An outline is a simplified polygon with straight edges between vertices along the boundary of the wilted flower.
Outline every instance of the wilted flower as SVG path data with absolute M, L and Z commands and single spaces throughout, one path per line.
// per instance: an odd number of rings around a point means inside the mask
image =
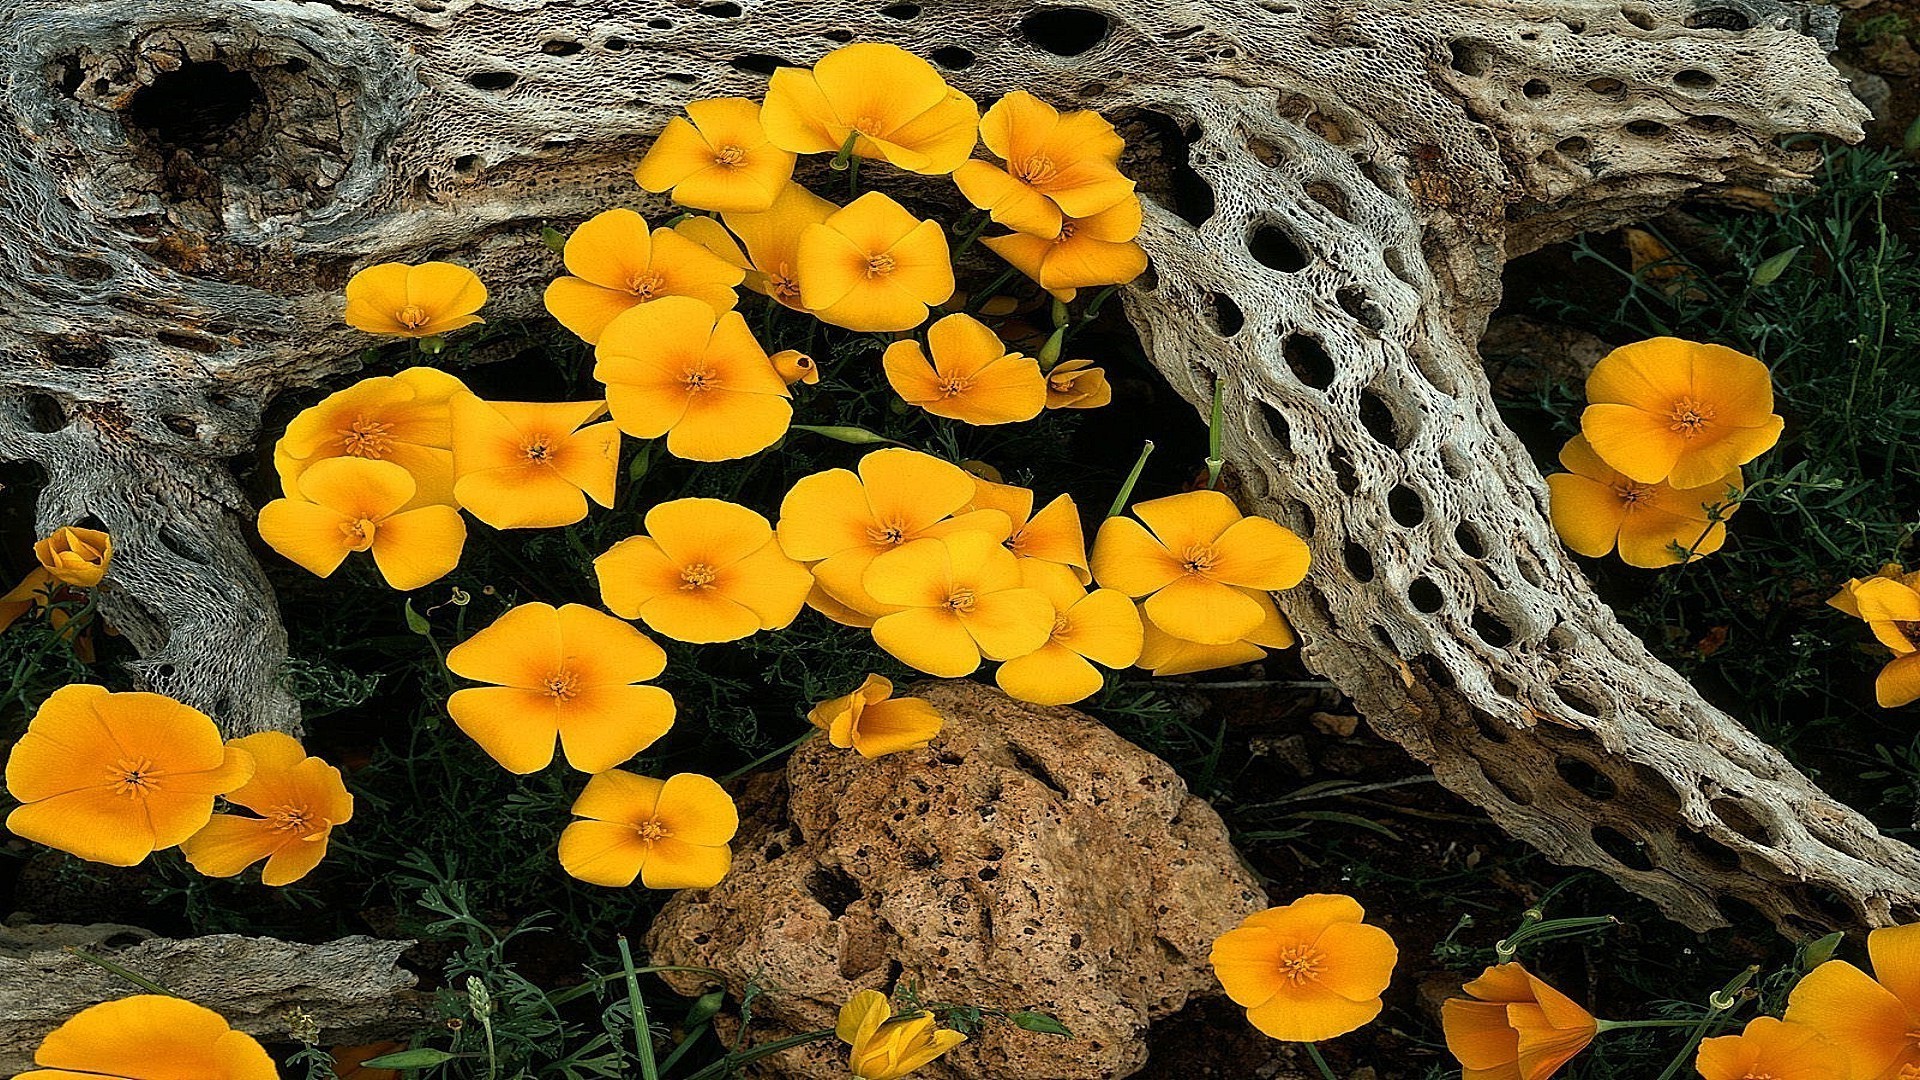
M 1145 598 L 1144 612 L 1149 620 L 1170 635 L 1203 644 L 1225 645 L 1245 637 L 1261 623 L 1262 610 L 1242 589 L 1274 590 L 1290 588 L 1302 581 L 1309 566 L 1309 549 L 1292 531 L 1264 518 L 1243 516 L 1226 495 L 1202 489 L 1137 504 L 1132 509 L 1147 526 L 1121 515 L 1107 519 L 1097 533 L 1091 567 L 1097 582 L 1136 598 Z
M 466 524 L 452 507 L 435 503 L 402 510 L 415 501 L 416 485 L 406 470 L 391 462 L 349 456 L 319 460 L 304 470 L 297 483 L 299 498 L 276 499 L 262 508 L 257 522 L 261 537 L 275 551 L 320 577 L 329 577 L 352 552 L 369 551 L 387 584 L 402 591 L 420 588 L 456 568 L 466 539 Z
M 937 709 L 924 699 L 910 697 L 892 698 L 893 682 L 879 675 L 869 674 L 858 688 L 849 694 L 817 704 L 807 715 L 814 726 L 827 733 L 832 744 L 842 748 L 852 748 L 867 759 L 926 746 L 942 729 L 944 721 Z
M 545 292 L 545 306 L 557 320 L 588 343 L 597 343 L 609 323 L 629 309 L 668 297 L 687 297 L 703 303 L 712 315 L 732 309 L 739 299 L 733 288 L 742 282 L 745 271 L 671 228 L 648 230 L 646 220 L 631 210 L 613 208 L 582 223 L 566 242 L 564 258 L 570 275 L 554 279 Z
M 4 629 L 28 611 L 45 606 L 60 587 L 93 588 L 103 579 L 110 565 L 112 554 L 111 538 L 105 531 L 69 526 L 60 528 L 36 543 L 33 550 L 40 565 L 26 575 L 20 584 L 0 598 L 0 631 Z
M 688 498 L 657 504 L 644 518 L 645 534 L 620 541 L 593 562 L 604 603 L 619 616 L 637 618 L 657 632 L 678 640 L 701 643 L 737 640 L 757 631 L 785 628 L 797 616 L 814 582 L 805 567 L 785 554 L 766 519 L 748 508 L 716 499 Z
M 942 318 L 929 327 L 927 349 L 912 339 L 895 342 L 884 351 L 883 365 L 889 385 L 906 401 L 932 414 L 976 425 L 990 425 L 1029 420 L 1038 415 L 1046 403 L 1046 384 L 1036 360 L 1008 350 L 995 333 L 970 315 L 959 313 Z
M 183 999 L 165 995 L 138 995 L 95 1005 L 79 1012 L 48 1035 L 33 1055 L 39 1069 L 21 1073 L 15 1080 L 74 1080 L 79 1077 L 121 1080 L 277 1080 L 276 1064 L 255 1039 L 232 1028 L 219 1014 Z
M 1045 595 L 1055 611 L 1049 641 L 1034 652 L 1007 660 L 996 670 L 996 683 L 1012 697 L 1042 705 L 1063 705 L 1079 701 L 1100 690 L 1104 680 L 1094 663 L 1110 668 L 1125 668 L 1138 661 L 1143 643 L 1142 619 L 1131 599 L 1112 589 L 1087 590 L 1068 566 L 1032 560 L 1021 563 L 1023 584 Z
M 773 144 L 798 154 L 838 153 L 852 136 L 852 154 L 864 158 L 883 159 L 905 170 L 930 175 L 949 174 L 969 157 L 978 139 L 979 113 L 974 101 L 948 86 L 931 64 L 893 45 L 857 42 L 824 56 L 812 69 L 780 68 L 772 75 L 760 119 Z
M 1852 1076 L 1843 1052 L 1813 1028 L 1764 1016 L 1751 1020 L 1741 1034 L 1705 1039 L 1700 1045 L 1696 1060 L 1696 1069 L 1705 1080 L 1849 1080 Z
M 297 414 L 275 446 L 274 461 L 285 496 L 297 499 L 299 477 L 315 461 L 344 456 L 389 461 L 403 468 L 415 479 L 416 493 L 410 506 L 453 503 L 450 398 L 466 389 L 458 378 L 433 368 L 413 367 L 389 376 L 366 378 Z
M 1020 232 L 984 238 L 980 242 L 1061 301 L 1071 301 L 1080 288 L 1129 283 L 1145 271 L 1148 261 L 1144 249 L 1134 240 L 1141 228 L 1143 215 L 1138 196 L 1131 196 L 1112 207 L 1086 218 L 1066 218 L 1057 236 L 1051 239 Z
M 198 872 L 214 878 L 232 877 L 254 863 L 266 860 L 261 882 L 269 886 L 283 886 L 304 878 L 326 855 L 331 829 L 352 819 L 353 801 L 337 769 L 318 757 L 307 756 L 299 741 L 280 732 L 263 732 L 230 741 L 232 745 L 250 753 L 256 769 L 246 784 L 224 796 L 228 802 L 255 812 L 259 818 L 219 813 L 181 845 L 182 853 Z
M 1070 568 L 1082 586 L 1091 582 L 1083 531 L 1078 511 L 1070 495 L 1060 494 L 1037 513 L 1033 512 L 1034 492 L 1027 488 L 981 479 L 977 481 L 971 508 L 996 510 L 1005 513 L 1011 521 L 1012 532 L 1003 543 L 1020 559 L 1055 563 Z
M 716 781 L 698 774 L 680 773 L 663 780 L 612 770 L 592 776 L 570 812 L 584 820 L 570 823 L 559 840 L 559 859 L 564 869 L 576 879 L 603 886 L 626 887 L 638 878 L 645 887 L 656 889 L 709 888 L 723 879 L 732 861 L 728 844 L 738 830 L 738 813 L 732 800 Z
M 610 324 L 596 349 L 595 378 L 606 384 L 608 405 L 619 428 L 641 439 L 665 437 L 668 451 L 686 460 L 713 461 L 741 458 L 769 447 L 787 432 L 793 414 L 787 384 L 738 312 L 724 312 L 716 319 L 712 311 L 692 300 L 666 299 L 625 314 Z
M 1666 482 L 1679 490 L 1712 484 L 1776 444 L 1785 421 L 1774 413 L 1770 373 L 1761 361 L 1725 347 L 1663 336 L 1623 347 L 1602 358 L 1589 375 L 1586 388 L 1589 403 L 1581 418 L 1582 431 L 1596 454 L 1609 465 L 1640 483 Z
M 1049 409 L 1090 409 L 1105 406 L 1112 401 L 1112 389 L 1104 371 L 1089 360 L 1075 359 L 1060 362 L 1046 373 L 1047 395 L 1045 407 Z
M 1599 1026 L 1589 1012 L 1515 962 L 1489 968 L 1462 988 L 1471 998 L 1453 998 L 1442 1003 L 1442 1023 L 1447 1046 L 1474 1080 L 1546 1080 L 1594 1040 Z
M 920 1013 L 894 1020 L 888 997 L 872 989 L 857 992 L 840 1011 L 835 1034 L 851 1048 L 849 1065 L 855 1080 L 898 1080 L 939 1057 L 967 1039 L 961 1032 L 939 1029 L 932 1014 Z
M 634 173 L 636 182 L 647 191 L 659 193 L 671 190 L 673 199 L 684 206 L 715 211 L 765 211 L 781 188 L 790 182 L 796 156 L 769 143 L 761 122 L 761 106 L 742 97 L 692 101 L 685 107 L 690 120 L 677 117 L 670 120 Z
M 1109 123 L 1092 110 L 1063 114 L 1026 91 L 1013 91 L 989 108 L 980 120 L 980 135 L 990 150 L 1006 161 L 1005 170 L 980 160 L 964 161 L 953 174 L 959 189 L 973 205 L 990 212 L 993 221 L 1023 233 L 1050 239 L 1057 237 L 1066 217 L 1088 218 L 1133 197 L 1135 183 L 1120 174 L 1117 164 L 1125 144 Z
M 1397 959 L 1397 948 L 1385 930 L 1364 923 L 1365 913 L 1358 901 L 1343 895 L 1316 894 L 1251 915 L 1216 940 L 1209 958 L 1223 987 L 1236 1003 L 1246 1008 L 1249 1021 L 1264 1034 L 1288 1042 L 1318 1042 L 1351 1032 L 1373 1020 L 1383 1008 L 1380 996 L 1389 984 Z
M 1743 481 L 1738 468 L 1702 486 L 1679 490 L 1664 482 L 1649 484 L 1636 481 L 1601 461 L 1583 436 L 1575 435 L 1562 449 L 1558 458 L 1569 472 L 1547 476 L 1552 522 L 1561 539 L 1575 552 L 1590 557 L 1604 556 L 1618 547 L 1621 559 L 1632 567 L 1657 568 L 1703 557 L 1721 549 L 1727 533 L 1724 521 L 1736 508 Z M 1718 521 L 1708 511 L 1718 506 Z M 1679 552 L 1690 552 L 1687 560 Z
M 471 394 L 459 394 L 452 401 L 455 494 L 461 506 L 483 522 L 497 529 L 562 526 L 578 522 L 588 514 L 588 497 L 602 507 L 611 507 L 614 497 L 621 430 L 613 423 L 589 423 L 607 411 L 602 401 L 545 403 L 484 401 Z
M 871 332 L 911 330 L 926 320 L 931 305 L 943 303 L 954 293 L 955 281 L 947 240 L 939 222 L 917 219 L 884 193 L 870 192 L 803 232 L 797 255 L 802 304 L 824 322 L 854 330 Z
M 1915 1039 L 1913 1017 L 1920 1008 L 1920 923 L 1870 931 L 1867 944 L 1874 977 L 1845 961 L 1829 960 L 1805 975 L 1790 993 L 1784 1020 L 1812 1028 L 1836 1046 L 1856 1078 L 1899 1080 L 1920 1073 L 1920 1039 Z
M 874 599 L 893 609 L 876 620 L 872 628 L 875 642 L 902 662 L 936 676 L 955 678 L 973 673 L 984 658 L 1002 661 L 1031 653 L 1046 644 L 1054 622 L 1054 609 L 1043 594 L 1022 584 L 1018 560 L 992 534 L 961 530 L 942 537 L 915 540 L 873 558 L 862 577 L 865 590 Z
M 1208 644 L 1177 638 L 1143 617 L 1144 640 L 1138 666 L 1162 677 L 1200 672 L 1254 662 L 1263 659 L 1269 649 L 1287 649 L 1297 643 L 1294 634 L 1267 592 L 1255 589 L 1242 589 L 1243 593 L 1261 609 L 1261 620 L 1255 629 L 1236 641 L 1223 644 Z
M 370 333 L 420 338 L 440 335 L 482 321 L 475 313 L 485 304 L 489 293 L 473 271 L 447 262 L 429 262 L 418 265 L 386 263 L 368 267 L 353 275 L 346 287 L 345 321 L 356 328 Z

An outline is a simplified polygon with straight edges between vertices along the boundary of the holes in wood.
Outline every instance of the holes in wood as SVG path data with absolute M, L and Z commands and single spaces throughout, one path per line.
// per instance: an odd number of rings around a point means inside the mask
M 550 38 L 540 43 L 540 51 L 545 54 L 560 57 L 571 56 L 584 51 L 585 45 L 577 40 L 561 38 Z
M 1248 236 L 1247 243 L 1249 253 L 1264 266 L 1283 273 L 1293 273 L 1305 269 L 1309 261 L 1301 246 L 1291 233 L 1277 223 L 1267 222 L 1256 226 Z
M 1424 501 L 1418 493 L 1404 484 L 1395 486 L 1388 494 L 1388 505 L 1390 516 L 1403 527 L 1412 528 L 1422 523 L 1426 516 Z
M 1585 163 L 1590 157 L 1592 148 L 1588 139 L 1578 136 L 1573 136 L 1562 140 L 1555 147 L 1556 151 L 1572 161 Z
M 1591 80 L 1586 84 L 1589 90 L 1602 96 L 1614 98 L 1621 98 L 1626 95 L 1627 85 L 1620 79 L 1609 77 L 1602 77 Z
M 959 46 L 943 46 L 933 50 L 929 55 L 934 62 L 940 66 L 952 70 L 961 70 L 971 67 L 976 59 L 974 52 Z
M 1544 80 L 1538 79 L 1528 80 L 1521 89 L 1525 97 L 1537 100 L 1549 97 L 1552 93 L 1552 86 Z
M 1438 585 L 1428 578 L 1420 577 L 1415 579 L 1408 585 L 1408 597 L 1416 610 L 1428 614 L 1436 613 L 1445 606 L 1445 595 Z
M 1088 9 L 1071 7 L 1039 9 L 1021 20 L 1020 29 L 1022 36 L 1035 47 L 1057 56 L 1072 57 L 1086 53 L 1105 39 L 1111 28 L 1106 15 Z
M 718 18 L 739 18 L 743 13 L 743 9 L 738 3 L 728 2 L 705 3 L 695 9 L 698 13 Z
M 1732 831 L 1757 844 L 1771 847 L 1775 842 L 1770 829 L 1761 818 L 1747 808 L 1743 802 L 1734 798 L 1721 798 L 1710 801 L 1710 808 L 1717 818 Z
M 1492 64 L 1492 53 L 1486 44 L 1468 39 L 1460 39 L 1449 42 L 1450 57 L 1449 64 L 1454 70 L 1471 77 L 1483 77 L 1490 71 Z
M 1350 496 L 1356 494 L 1359 488 L 1359 479 L 1346 450 L 1336 447 L 1329 454 L 1328 459 L 1335 475 L 1336 484 L 1343 493 Z
M 909 20 L 918 17 L 921 13 L 921 6 L 916 3 L 895 3 L 882 8 L 880 14 L 887 17 L 899 20 Z
M 1371 331 L 1378 334 L 1384 329 L 1386 320 L 1384 311 L 1363 290 L 1355 285 L 1337 290 L 1336 301 L 1344 312 Z
M 1706 862 L 1722 871 L 1738 870 L 1741 865 L 1741 858 L 1738 852 L 1704 833 L 1685 828 L 1677 833 L 1678 838 Z
M 1599 825 L 1590 829 L 1590 835 L 1596 845 L 1609 856 L 1627 868 L 1638 871 L 1653 870 L 1654 864 L 1647 852 L 1644 843 L 1630 838 L 1617 830 L 1605 825 Z
M 96 339 L 82 338 L 48 337 L 41 341 L 41 352 L 46 361 L 55 366 L 73 368 L 96 369 L 106 367 L 111 359 L 111 353 L 105 343 Z
M 747 54 L 734 57 L 729 63 L 734 69 L 747 73 L 770 77 L 779 67 L 792 65 L 785 58 L 767 54 Z
M 863 897 L 863 892 L 858 883 L 837 866 L 819 866 L 808 873 L 805 884 L 810 895 L 834 918 L 842 917 L 851 905 Z
M 1462 522 L 1455 528 L 1455 540 L 1463 554 L 1475 560 L 1484 559 L 1487 554 L 1487 548 L 1476 526 L 1469 522 Z
M 1150 194 L 1196 228 L 1211 219 L 1217 207 L 1214 190 L 1191 164 L 1191 148 L 1198 136 L 1197 130 L 1164 113 L 1145 110 L 1122 110 L 1114 115 L 1116 125 L 1126 137 L 1127 151 L 1120 164 L 1127 175 L 1144 175 L 1164 178 L 1150 188 L 1143 184 L 1142 193 Z
M 1336 373 L 1334 362 L 1317 339 L 1302 333 L 1288 335 L 1283 346 L 1283 356 L 1294 375 L 1304 385 L 1320 390 L 1325 390 L 1331 386 Z
M 1267 401 L 1255 398 L 1258 413 L 1264 423 L 1274 445 L 1283 452 L 1292 454 L 1291 433 L 1290 426 L 1282 413 Z
M 221 147 L 242 130 L 264 103 L 263 93 L 252 75 L 213 61 L 188 61 L 176 70 L 162 73 L 150 84 L 133 93 L 124 112 L 127 126 L 160 146 L 195 151 L 208 151 Z
M 1316 181 L 1306 184 L 1304 189 L 1307 196 L 1326 209 L 1334 216 L 1343 220 L 1347 220 L 1349 212 L 1348 200 L 1344 192 L 1332 184 L 1324 181 Z
M 1737 129 L 1737 122 L 1729 117 L 1709 114 L 1689 117 L 1685 123 L 1689 128 L 1716 136 L 1723 136 L 1731 133 Z
M 500 70 L 470 72 L 465 81 L 478 90 L 495 92 L 508 90 L 517 83 L 519 76 L 515 72 Z
M 1380 395 L 1370 388 L 1361 391 L 1359 406 L 1359 419 L 1363 427 L 1375 441 L 1386 447 L 1398 450 L 1401 446 L 1400 435 L 1393 412 Z
M 1747 14 L 1737 9 L 1729 7 L 1716 7 L 1697 11 L 1685 18 L 1684 25 L 1691 29 L 1710 29 L 1743 32 L 1753 28 L 1753 22 Z
M 1625 126 L 1625 130 L 1629 133 L 1642 138 L 1657 138 L 1666 135 L 1669 129 L 1666 125 L 1649 119 L 1641 119 L 1628 122 Z
M 1516 636 L 1512 628 L 1492 613 L 1482 609 L 1475 612 L 1470 621 L 1471 627 L 1484 643 L 1495 649 L 1505 648 L 1511 644 Z
M 1571 787 L 1589 799 L 1602 802 L 1612 800 L 1619 792 L 1613 780 L 1587 762 L 1578 758 L 1563 755 L 1555 758 L 1554 766 L 1556 773 Z
M 1673 80 L 1676 85 L 1686 89 L 1702 91 L 1713 89 L 1717 84 L 1717 78 L 1709 72 L 1697 69 L 1686 69 L 1675 74 Z
M 58 399 L 48 394 L 28 393 L 21 396 L 23 418 L 31 429 L 40 433 L 51 433 L 59 431 L 65 427 L 68 421 L 65 409 Z
M 1215 328 L 1222 336 L 1231 337 L 1238 334 L 1245 324 L 1244 313 L 1231 298 L 1221 293 L 1211 293 L 1209 299 L 1209 311 Z
M 1642 30 L 1650 31 L 1656 29 L 1657 24 L 1654 18 L 1648 10 L 1638 6 L 1628 5 L 1622 7 L 1622 15 L 1630 24 Z
M 1376 573 L 1376 568 L 1370 553 L 1358 543 L 1349 542 L 1343 548 L 1343 562 L 1350 575 L 1357 581 L 1364 583 L 1372 581 Z

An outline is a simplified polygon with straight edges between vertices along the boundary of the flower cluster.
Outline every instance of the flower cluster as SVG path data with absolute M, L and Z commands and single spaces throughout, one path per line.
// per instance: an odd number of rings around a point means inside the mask
M 1920 700 L 1920 572 L 1907 573 L 1898 564 L 1888 564 L 1870 578 L 1849 580 L 1828 602 L 1832 607 L 1866 622 L 1877 641 L 1893 653 L 1893 658 L 1884 665 L 1876 680 L 1876 699 L 1883 708 L 1894 708 Z

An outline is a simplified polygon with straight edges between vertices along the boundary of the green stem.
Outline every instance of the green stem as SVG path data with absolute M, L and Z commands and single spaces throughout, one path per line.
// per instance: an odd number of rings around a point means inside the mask
M 810 728 L 792 741 L 724 775 L 720 779 L 723 783 L 737 778 L 772 760 L 795 750 L 819 734 L 819 729 Z
M 737 1067 L 794 1047 L 834 1037 L 836 1032 L 830 1028 L 800 1034 L 756 1046 L 744 1051 L 730 1054 L 726 1057 L 709 1065 L 691 1076 L 686 1080 L 711 1080 L 728 1074 Z
M 650 1026 L 628 940 L 623 933 L 616 938 L 627 990 L 637 1058 L 644 1080 L 658 1080 L 659 1074 L 652 1043 Z
M 1309 1042 L 1303 1044 L 1309 1056 L 1318 1068 L 1325 1080 L 1339 1080 L 1328 1063 L 1318 1049 L 1316 1044 Z
M 63 951 L 112 974 L 153 994 L 176 997 L 175 992 L 152 980 L 137 974 L 109 960 L 94 955 L 76 946 L 66 946 Z
M 847 171 L 853 159 L 854 147 L 859 136 L 859 132 L 850 130 L 841 147 L 834 158 L 830 161 L 829 166 L 833 171 Z
M 856 157 L 850 157 L 847 169 L 849 178 L 848 187 L 848 202 L 854 201 L 859 195 L 859 179 L 860 159 Z
M 978 239 L 992 219 L 988 212 L 982 212 L 979 222 L 966 234 L 962 241 L 952 252 L 950 261 L 957 264 L 962 256 L 966 254 Z
M 1717 992 L 1710 996 L 1706 1013 L 1698 1020 L 1684 1045 L 1656 1080 L 1674 1080 L 1688 1064 L 1693 1061 L 1699 1045 L 1718 1022 L 1722 1014 L 1731 1011 L 1740 1001 L 1740 993 L 1758 972 L 1757 965 L 1744 970 Z
M 969 313 L 978 311 L 996 294 L 998 290 L 1014 277 L 1019 272 L 1017 268 L 1009 267 L 993 280 L 982 290 L 970 298 L 964 310 Z
M 1154 449 L 1154 443 L 1149 440 L 1144 442 L 1142 450 L 1132 469 L 1115 498 L 1106 516 L 1110 518 L 1122 513 L 1131 497 L 1133 491 L 1143 472 L 1148 459 Z
M 1607 1020 L 1596 1018 L 1595 1022 L 1598 1032 L 1605 1033 L 1617 1030 L 1687 1027 L 1696 1025 L 1699 1021 L 1687 1019 L 1621 1021 Z
M 1208 477 L 1207 489 L 1216 490 L 1225 463 L 1221 453 L 1223 418 L 1223 400 L 1224 380 L 1216 379 L 1213 390 L 1209 427 L 1209 449 L 1206 461 Z

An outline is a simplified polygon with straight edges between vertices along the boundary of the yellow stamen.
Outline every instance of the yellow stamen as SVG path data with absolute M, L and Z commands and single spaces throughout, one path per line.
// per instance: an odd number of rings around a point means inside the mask
M 1281 974 L 1291 983 L 1297 985 L 1315 980 L 1321 968 L 1321 957 L 1319 952 L 1310 946 L 1295 945 L 1282 948 L 1278 962 Z
M 649 819 L 638 824 L 635 828 L 640 840 L 648 842 L 663 839 L 670 835 L 668 829 L 658 819 Z
M 695 563 L 681 569 L 682 590 L 708 589 L 713 587 L 718 575 L 716 569 L 707 564 Z
M 867 261 L 867 274 L 870 277 L 884 276 L 896 271 L 896 260 L 888 253 L 879 253 L 869 257 Z
M 418 329 L 431 321 L 430 315 L 423 307 L 413 304 L 408 304 L 400 309 L 395 315 L 396 321 L 409 329 Z
M 362 417 L 356 419 L 340 432 L 345 453 L 350 456 L 373 459 L 385 459 L 391 445 L 391 426 L 371 419 Z
M 956 588 L 949 595 L 946 601 L 946 605 L 955 615 L 965 615 L 971 613 L 976 603 L 976 596 L 972 590 L 964 588 Z
M 716 373 L 705 369 L 693 369 L 686 372 L 682 378 L 683 384 L 688 393 L 701 393 L 719 388 L 719 379 Z
M 1194 544 L 1187 548 L 1181 559 L 1183 569 L 1190 574 L 1206 574 L 1212 570 L 1217 560 L 1217 554 L 1210 544 Z
M 366 517 L 343 523 L 339 527 L 347 539 L 349 549 L 353 551 L 364 551 L 370 548 L 374 540 L 377 529 L 376 523 Z
M 564 668 L 553 673 L 543 682 L 542 687 L 550 696 L 559 701 L 569 700 L 578 694 L 579 684 L 579 675 Z
M 647 271 L 639 271 L 630 277 L 628 283 L 628 291 L 643 301 L 651 300 L 664 283 L 661 275 Z
M 729 144 L 721 147 L 715 153 L 715 163 L 720 166 L 728 168 L 738 167 L 745 162 L 747 154 L 745 149 L 736 145 Z
M 1044 185 L 1055 179 L 1057 171 L 1053 162 L 1045 157 L 1033 157 L 1013 164 L 1012 172 L 1015 177 L 1031 185 L 1038 186 Z
M 1688 438 L 1692 438 L 1702 433 L 1715 417 L 1716 411 L 1711 405 L 1698 402 L 1688 396 L 1676 402 L 1670 411 L 1670 430 L 1677 432 Z
M 552 454 L 547 436 L 534 436 L 523 448 L 523 452 L 526 459 L 530 464 L 551 464 Z
M 108 770 L 111 777 L 110 785 L 115 794 L 130 797 L 148 795 L 157 788 L 155 771 L 153 762 L 146 758 L 120 760 Z

